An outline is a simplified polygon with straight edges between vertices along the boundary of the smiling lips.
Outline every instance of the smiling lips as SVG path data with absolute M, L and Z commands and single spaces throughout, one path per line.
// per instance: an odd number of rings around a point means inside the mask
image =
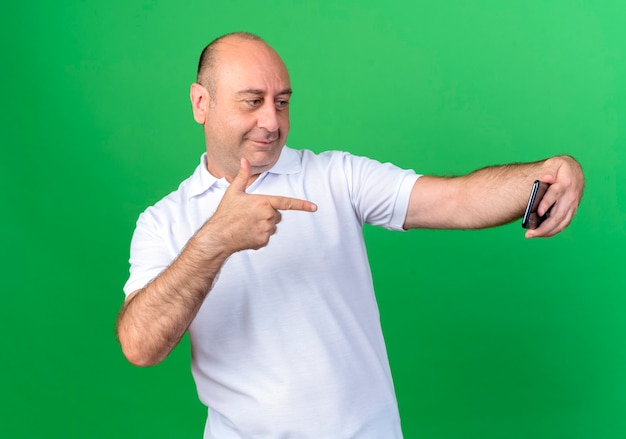
M 264 145 L 270 145 L 275 141 L 260 140 L 250 139 L 252 142 L 257 143 Z
M 273 137 L 255 138 L 248 138 L 248 140 L 256 144 L 265 146 L 269 146 L 271 145 L 278 140 L 279 136 L 271 136 Z

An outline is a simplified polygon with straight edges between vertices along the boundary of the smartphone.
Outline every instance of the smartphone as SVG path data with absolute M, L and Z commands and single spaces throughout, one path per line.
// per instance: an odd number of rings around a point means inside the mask
M 552 206 L 546 212 L 543 216 L 539 216 L 537 213 L 538 206 L 550 185 L 550 184 L 536 180 L 533 184 L 527 205 L 522 221 L 522 227 L 528 229 L 535 229 L 539 227 L 541 223 L 549 217 Z

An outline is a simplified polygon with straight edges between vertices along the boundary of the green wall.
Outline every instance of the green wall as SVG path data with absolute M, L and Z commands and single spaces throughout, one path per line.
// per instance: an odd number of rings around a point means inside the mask
M 190 371 L 187 339 L 161 366 L 138 370 L 124 360 L 114 335 L 114 319 L 123 299 L 121 288 L 126 278 L 129 241 L 138 213 L 173 189 L 193 170 L 204 147 L 201 129 L 193 121 L 187 96 L 200 50 L 213 38 L 228 31 L 246 30 L 262 34 L 282 54 L 291 72 L 293 89 L 291 147 L 317 150 L 340 149 L 413 168 L 422 173 L 460 174 L 488 164 L 535 160 L 561 153 L 576 155 L 587 173 L 587 189 L 578 215 L 566 231 L 554 239 L 526 241 L 519 223 L 484 231 L 416 231 L 396 233 L 365 228 L 406 438 L 523 439 L 614 439 L 626 437 L 626 281 L 624 277 L 626 231 L 626 4 L 623 0 L 501 1 L 257 1 L 47 1 L 11 2 L 1 7 L 2 69 L 0 85 L 0 235 L 2 247 L 0 438 L 200 438 L 206 412 L 197 399 Z

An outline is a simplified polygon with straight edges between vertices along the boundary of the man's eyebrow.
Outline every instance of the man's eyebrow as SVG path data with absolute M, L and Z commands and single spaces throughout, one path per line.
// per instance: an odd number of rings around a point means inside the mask
M 239 95 L 264 95 L 265 91 L 261 89 L 246 89 L 238 92 Z M 293 92 L 291 88 L 288 88 L 283 90 L 276 94 L 276 96 L 285 95 L 291 95 Z

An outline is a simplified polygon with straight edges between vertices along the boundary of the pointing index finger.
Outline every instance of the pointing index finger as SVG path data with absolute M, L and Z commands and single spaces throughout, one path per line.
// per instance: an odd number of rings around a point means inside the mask
M 269 196 L 269 202 L 272 207 L 277 210 L 296 210 L 314 212 L 317 210 L 317 205 L 309 201 L 295 198 L 279 196 Z

